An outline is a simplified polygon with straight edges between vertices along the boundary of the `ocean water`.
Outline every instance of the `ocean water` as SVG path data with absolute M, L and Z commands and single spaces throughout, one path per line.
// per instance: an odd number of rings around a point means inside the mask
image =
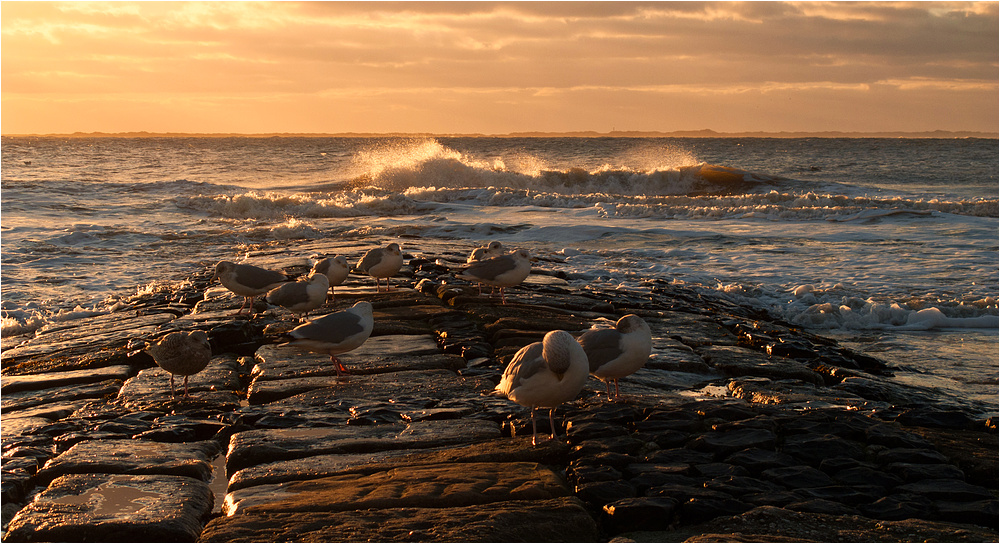
M 651 277 L 721 293 L 738 303 L 767 309 L 777 316 L 896 365 L 898 381 L 936 388 L 943 394 L 982 405 L 985 414 L 998 411 L 998 141 L 994 139 L 534 138 L 2 138 L 2 213 L 0 217 L 3 335 L 26 334 L 49 322 L 128 308 L 131 295 L 171 288 L 191 274 L 222 259 L 239 260 L 260 247 L 326 238 L 352 243 L 412 242 L 414 237 L 450 240 L 469 249 L 491 240 L 562 258 L 573 283 L 642 291 Z

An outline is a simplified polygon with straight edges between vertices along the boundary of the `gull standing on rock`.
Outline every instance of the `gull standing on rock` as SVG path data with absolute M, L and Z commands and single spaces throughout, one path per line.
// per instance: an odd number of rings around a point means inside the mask
M 496 390 L 522 406 L 530 407 L 533 433 L 532 444 L 537 445 L 537 433 L 535 419 L 535 408 L 550 408 L 549 415 L 552 440 L 557 435 L 552 415 L 557 406 L 576 397 L 582 389 L 588 377 L 587 357 L 579 343 L 566 331 L 551 331 L 544 336 L 542 342 L 536 342 L 522 348 L 515 354 L 504 372 Z
M 250 265 L 244 264 L 237 264 L 227 261 L 220 261 L 216 266 L 216 272 L 211 280 L 218 278 L 225 287 L 234 293 L 244 297 L 244 303 L 234 315 L 239 315 L 249 302 L 250 308 L 247 313 L 252 312 L 254 297 L 264 294 L 289 280 L 284 274 Z
M 390 289 L 389 278 L 397 274 L 402 266 L 403 262 L 400 246 L 396 243 L 390 243 L 384 248 L 378 248 L 372 249 L 365 253 L 356 268 L 361 272 L 375 278 L 377 291 L 379 293 L 379 278 L 386 278 L 387 291 Z
M 608 396 L 611 399 L 610 382 L 614 381 L 615 387 L 614 399 L 619 397 L 618 380 L 635 372 L 644 366 L 650 355 L 652 347 L 651 331 L 647 323 L 640 317 L 634 314 L 629 314 L 619 319 L 614 329 L 589 330 L 577 339 L 588 357 L 590 373 L 606 384 Z
M 146 343 L 145 350 L 154 360 L 157 365 L 170 374 L 171 397 L 175 397 L 174 375 L 180 375 L 184 377 L 184 393 L 183 398 L 189 398 L 188 387 L 188 377 L 202 371 L 208 364 L 212 356 L 212 352 L 207 335 L 204 331 L 197 330 L 190 332 L 173 332 L 164 336 L 154 344 Z
M 329 281 L 326 275 L 321 273 L 311 273 L 307 281 L 300 281 L 283 284 L 269 291 L 266 298 L 269 303 L 284 307 L 293 313 L 297 313 L 304 317 L 308 312 L 321 306 L 326 300 L 329 287 Z
M 334 290 L 335 286 L 340 285 L 345 281 L 349 273 L 349 265 L 346 257 L 338 255 L 332 258 L 326 258 L 319 261 L 312 268 L 311 273 L 320 273 L 327 276 L 331 293 L 331 299 L 334 298 Z
M 503 255 L 503 247 L 501 242 L 497 241 L 492 241 L 487 246 L 479 247 L 473 250 L 467 259 L 467 263 L 471 263 Z
M 530 256 L 526 249 L 518 249 L 506 255 L 472 263 L 465 268 L 457 277 L 479 283 L 499 287 L 502 301 L 505 305 L 504 288 L 517 285 L 524 281 L 530 273 L 531 269 Z
M 369 337 L 373 329 L 373 309 L 371 303 L 361 300 L 346 310 L 326 315 L 298 326 L 288 333 L 292 340 L 278 345 L 281 347 L 288 346 L 302 348 L 315 353 L 328 354 L 335 365 L 338 380 L 347 370 L 336 355 L 349 352 L 361 346 Z

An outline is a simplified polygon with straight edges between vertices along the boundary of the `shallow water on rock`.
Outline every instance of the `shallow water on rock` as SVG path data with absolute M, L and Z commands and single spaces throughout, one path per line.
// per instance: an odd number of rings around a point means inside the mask
M 50 501 L 59 504 L 82 505 L 89 505 L 95 515 L 111 516 L 132 514 L 156 502 L 161 502 L 165 494 L 157 492 L 144 491 L 132 485 L 127 485 L 128 478 L 120 477 L 112 477 L 109 481 L 101 484 L 95 488 L 88 489 L 79 495 L 66 495 Z

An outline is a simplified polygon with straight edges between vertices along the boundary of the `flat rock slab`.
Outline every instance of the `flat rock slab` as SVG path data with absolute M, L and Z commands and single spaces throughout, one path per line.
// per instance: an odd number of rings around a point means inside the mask
M 913 542 L 915 538 L 927 542 L 997 542 L 997 532 L 984 527 L 911 519 L 900 521 L 876 520 L 854 515 L 837 515 L 799 512 L 764 505 L 734 517 L 723 517 L 704 524 L 669 532 L 643 532 L 629 533 L 621 536 L 637 542 Z
M 411 286 L 409 279 L 402 276 L 396 276 L 389 279 L 391 289 L 387 294 L 384 288 L 385 280 L 379 280 L 383 287 L 376 291 L 374 278 L 363 275 L 358 275 L 352 273 L 344 283 L 335 287 L 335 296 L 338 298 L 342 297 L 349 298 L 370 299 L 372 295 L 412 296 L 418 294 Z
M 4 361 L 49 355 L 67 351 L 75 353 L 85 352 L 96 347 L 105 349 L 111 346 L 123 346 L 131 339 L 154 334 L 158 326 L 176 318 L 175 314 L 167 312 L 140 316 L 121 314 L 110 314 L 57 323 L 53 327 L 40 329 L 35 337 L 16 347 L 3 352 L 2 357 Z
M 4 542 L 92 542 L 195 541 L 202 531 L 203 521 L 212 510 L 213 496 L 207 485 L 199 480 L 181 476 L 91 474 L 65 476 L 55 480 L 10 522 Z
M 847 392 L 821 387 L 795 380 L 773 380 L 766 378 L 738 378 L 729 382 L 727 386 L 733 397 L 742 399 L 752 404 L 774 404 L 789 407 L 862 409 L 866 407 L 870 409 L 878 404 Z
M 222 510 L 229 516 L 247 513 L 306 512 L 331 512 L 377 508 L 431 507 L 436 508 L 467 506 L 512 500 L 541 500 L 567 496 L 571 494 L 564 481 L 549 468 L 535 463 L 447 463 L 396 468 L 367 475 L 342 475 L 310 480 L 252 487 L 228 493 Z
M 428 335 L 391 335 L 371 338 L 359 348 L 340 358 L 353 374 L 368 374 L 410 370 L 422 370 L 436 368 L 454 368 L 465 362 L 459 357 L 442 354 L 434 338 Z M 264 345 L 255 352 L 256 363 L 251 373 L 252 380 L 270 380 L 319 376 L 336 376 L 336 371 L 328 356 L 275 345 Z
M 427 320 L 435 318 L 459 313 L 454 310 L 438 304 L 407 304 L 409 305 L 391 306 L 376 306 L 373 310 L 373 314 L 376 321 L 383 320 Z
M 508 501 L 491 503 L 487 509 L 478 505 L 447 508 L 402 508 L 363 510 L 348 512 L 253 513 L 214 519 L 207 526 L 201 536 L 201 542 L 392 542 L 404 541 L 441 542 L 593 542 L 603 540 L 596 525 L 579 500 L 569 497 L 532 501 Z
M 69 385 L 88 384 L 109 380 L 126 380 L 134 374 L 131 367 L 127 365 L 114 365 L 101 368 L 46 373 L 27 375 L 6 376 L 2 377 L 2 393 L 6 395 L 12 393 L 24 391 L 33 391 Z
M 648 369 L 656 369 L 674 372 L 679 371 L 684 372 L 706 374 L 719 374 L 714 370 L 695 352 L 675 340 L 669 339 L 654 339 L 654 346 L 649 359 L 644 367 Z
M 670 372 L 657 369 L 643 368 L 634 373 L 619 380 L 618 385 L 620 395 L 624 397 L 646 397 L 652 400 L 662 397 L 665 392 L 689 390 L 712 379 L 712 376 L 682 372 Z M 587 380 L 586 385 L 588 389 L 607 394 L 608 387 L 601 381 L 595 378 Z M 613 381 L 610 385 L 610 389 L 613 395 L 615 387 Z
M 0 404 L 4 412 L 22 410 L 55 402 L 65 402 L 86 399 L 96 399 L 117 394 L 123 384 L 122 380 L 112 379 L 90 384 L 68 385 L 33 391 L 22 391 L 11 393 L 4 392 Z
M 92 401 L 88 399 L 81 399 L 81 400 L 62 402 L 55 402 L 4 414 L 4 417 L 40 417 L 52 420 L 57 420 L 65 418 L 71 415 L 80 409 L 86 406 Z
M 494 439 L 500 436 L 499 426 L 492 421 L 467 419 L 463 420 L 418 421 L 407 425 L 397 424 L 388 425 L 321 427 L 316 428 L 255 430 L 236 433 L 231 437 L 227 458 L 227 473 L 232 474 L 249 467 L 284 460 L 298 459 L 325 454 L 343 454 L 379 452 L 393 450 L 428 448 L 449 445 L 466 444 Z
M 75 402 L 53 403 L 11 412 L 6 412 L 3 416 L 3 428 L 2 433 L 4 439 L 21 434 L 36 421 L 41 421 L 45 424 L 67 417 L 89 404 L 91 400 L 80 400 Z
M 18 417 L 9 413 L 5 413 L 2 418 L 2 432 L 0 432 L 0 440 L 5 442 L 10 439 L 21 436 L 34 434 L 35 430 L 52 422 L 49 419 L 37 416 L 25 417 Z
M 465 358 L 455 355 L 440 353 L 421 355 L 400 354 L 360 359 L 352 353 L 341 360 L 348 369 L 349 375 L 360 375 L 383 374 L 392 372 L 434 370 L 443 369 L 456 371 L 466 366 Z M 319 376 L 336 377 L 336 370 L 329 357 L 310 353 L 299 353 L 289 350 L 284 351 L 276 357 L 269 357 L 266 365 L 255 365 L 252 375 L 253 380 L 277 380 Z M 262 346 L 256 353 L 269 349 Z
M 48 461 L 38 473 L 39 480 L 49 481 L 63 475 L 92 473 L 178 475 L 207 481 L 211 480 L 213 472 L 211 461 L 218 453 L 219 447 L 215 441 L 184 443 L 164 443 L 145 440 L 89 440 L 78 443 L 55 458 Z
M 288 481 L 314 479 L 341 474 L 357 474 L 370 473 L 408 466 L 445 463 L 491 462 L 530 462 L 548 464 L 563 464 L 569 447 L 562 441 L 544 441 L 538 447 L 531 446 L 529 437 L 516 439 L 504 438 L 477 443 L 422 449 L 389 450 L 355 454 L 325 454 L 252 466 L 238 471 L 230 477 L 228 491 L 266 484 L 274 484 Z
M 231 476 L 227 488 L 230 492 L 251 487 L 320 478 L 347 473 L 373 472 L 403 466 L 395 463 L 397 459 L 413 453 L 416 450 L 390 450 L 351 454 L 325 454 L 256 465 L 240 470 Z
M 824 382 L 821 376 L 804 365 L 794 360 L 781 357 L 769 357 L 757 351 L 738 346 L 713 346 L 699 347 L 697 351 L 707 362 L 728 376 L 753 376 L 777 379 L 795 379 L 818 386 L 822 386 Z
M 467 396 L 475 393 L 453 371 L 441 370 L 404 371 L 370 375 L 348 375 L 339 379 L 329 376 L 318 376 L 279 380 L 260 380 L 252 383 L 248 392 L 248 403 L 253 404 L 266 404 L 314 390 L 330 388 L 330 396 L 341 398 L 368 399 L 389 399 L 400 396 L 423 397 L 434 399 L 451 398 Z M 352 363 L 345 361 L 350 371 Z
M 240 388 L 239 371 L 241 366 L 232 355 L 223 355 L 212 359 L 204 370 L 188 378 L 188 387 L 191 398 L 211 397 L 212 402 L 218 402 L 221 409 L 225 407 L 231 409 L 239 405 L 240 397 L 237 392 Z M 141 371 L 134 377 L 125 382 L 115 401 L 135 410 L 142 410 L 171 401 L 170 373 L 158 367 L 152 367 Z M 183 376 L 174 376 L 176 398 L 183 396 Z
M 440 353 L 437 343 L 434 337 L 430 335 L 417 334 L 419 335 L 398 335 L 376 336 L 371 337 L 361 346 L 349 353 L 354 357 L 360 358 L 374 358 L 403 353 L 413 356 L 418 355 L 428 355 Z
M 702 346 L 737 345 L 738 338 L 720 324 L 709 318 L 693 314 L 678 312 L 669 312 L 657 322 L 657 330 L 669 331 L 669 336 L 690 347 Z

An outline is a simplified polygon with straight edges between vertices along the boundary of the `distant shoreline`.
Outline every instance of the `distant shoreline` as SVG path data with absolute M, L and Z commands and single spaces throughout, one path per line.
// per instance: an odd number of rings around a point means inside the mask
M 336 133 L 187 133 L 121 132 L 117 133 L 95 132 L 54 133 L 46 134 L 3 134 L 2 137 L 73 138 L 283 138 L 377 138 L 392 137 L 411 138 L 444 137 L 525 138 L 535 137 L 556 138 L 705 138 L 870 138 L 919 139 L 958 139 L 971 138 L 998 139 L 998 133 L 974 131 L 945 131 L 941 130 L 916 132 L 847 132 L 831 131 L 809 132 L 719 132 L 706 129 L 702 130 L 662 132 L 652 131 L 613 131 L 609 132 L 585 131 L 555 132 L 530 131 L 501 134 L 466 133 L 409 133 L 401 132 L 379 133 L 346 132 Z

